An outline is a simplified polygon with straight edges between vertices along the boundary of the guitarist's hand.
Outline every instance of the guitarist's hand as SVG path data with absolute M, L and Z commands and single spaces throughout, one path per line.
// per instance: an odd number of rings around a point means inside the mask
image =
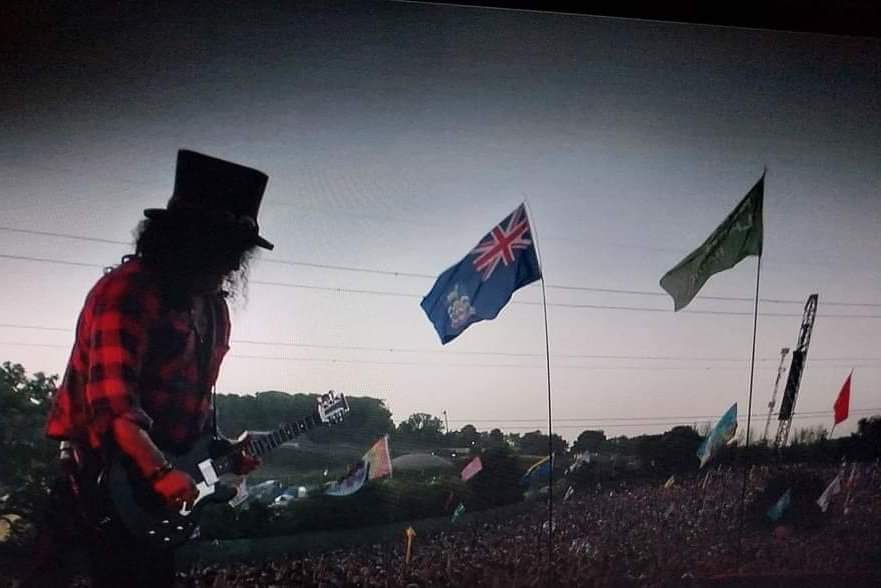
M 185 504 L 191 508 L 199 494 L 193 479 L 186 472 L 176 469 L 172 469 L 154 483 L 153 488 L 156 493 L 160 495 L 169 507 L 179 509 Z
M 233 473 L 241 476 L 246 475 L 261 465 L 262 461 L 258 457 L 248 454 L 244 448 L 250 439 L 249 435 L 243 435 L 236 444 L 238 449 L 232 455 L 232 459 Z
M 236 467 L 234 471 L 235 475 L 246 475 L 261 465 L 262 461 L 258 458 L 244 453 L 236 458 Z

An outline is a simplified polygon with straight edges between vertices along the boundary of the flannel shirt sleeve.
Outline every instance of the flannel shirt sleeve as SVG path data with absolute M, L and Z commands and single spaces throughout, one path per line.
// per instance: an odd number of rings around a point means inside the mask
M 152 420 L 140 406 L 139 380 L 148 344 L 147 310 L 145 296 L 125 281 L 109 284 L 96 296 L 87 332 L 83 334 L 88 340 L 88 371 L 86 393 L 92 435 L 99 438 L 106 434 L 115 419 L 122 418 L 130 420 L 148 431 L 152 425 Z

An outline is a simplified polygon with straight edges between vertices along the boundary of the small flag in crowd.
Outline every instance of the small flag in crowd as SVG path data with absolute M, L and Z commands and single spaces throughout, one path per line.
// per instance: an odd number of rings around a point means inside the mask
M 571 498 L 572 495 L 574 495 L 574 488 L 571 486 L 569 486 L 564 495 L 563 500 L 564 501 L 566 501 Z
M 466 482 L 480 472 L 482 468 L 482 464 L 479 456 L 477 456 L 470 462 L 469 462 L 461 472 L 461 479 Z
M 761 256 L 763 237 L 763 223 L 762 219 L 764 180 L 764 173 L 756 184 L 722 223 L 701 245 L 661 278 L 660 285 L 670 294 L 674 301 L 674 309 L 678 311 L 688 305 L 708 279 L 714 274 L 732 268 L 746 256 L 754 255 Z
M 388 435 L 385 435 L 383 438 L 378 440 L 365 454 L 362 459 L 370 464 L 369 479 L 372 480 L 392 475 L 392 467 L 389 450 Z
M 664 489 L 668 489 L 674 486 L 675 482 L 675 474 L 670 476 L 663 486 Z
M 710 477 L 712 473 L 712 470 L 708 470 L 701 485 L 702 490 L 706 490 L 706 488 L 709 482 Z
M 826 512 L 833 497 L 841 492 L 841 475 L 839 472 L 826 488 L 817 501 L 817 503 L 822 512 Z
M 586 464 L 590 464 L 591 460 L 590 456 L 590 452 L 586 450 L 584 453 L 576 454 L 573 463 L 565 470 L 567 475 L 575 471 L 581 467 Z
M 464 504 L 460 502 L 454 511 L 451 518 L 451 523 L 454 523 L 465 511 Z
M 769 510 L 767 514 L 770 519 L 775 522 L 781 518 L 791 503 L 790 489 L 787 489 L 785 493 L 781 497 Z
M 727 443 L 734 437 L 737 427 L 737 403 L 734 403 L 719 420 L 704 440 L 697 452 L 697 455 L 700 459 L 700 469 L 709 461 L 719 448 L 723 446 Z
M 362 460 L 353 465 L 345 477 L 335 482 L 326 490 L 326 494 L 332 496 L 348 496 L 356 493 L 364 486 L 368 479 L 370 465 L 366 460 Z
M 546 456 L 531 466 L 522 476 L 520 482 L 521 485 L 527 485 L 534 480 L 540 480 L 549 478 L 551 470 L 551 461 L 548 456 Z
M 852 371 L 851 371 L 841 388 L 837 398 L 834 404 L 834 426 L 842 422 L 848 418 L 849 414 L 849 406 L 851 387 Z
M 361 461 L 353 465 L 345 477 L 331 485 L 325 493 L 332 496 L 346 496 L 356 493 L 368 481 L 392 475 L 392 466 L 389 452 L 388 435 L 380 439 L 362 456 Z
M 859 471 L 857 467 L 857 463 L 853 462 L 851 465 L 851 471 L 846 485 L 847 489 L 843 510 L 844 515 L 848 515 L 850 511 L 852 493 L 855 487 L 859 477 Z
M 454 493 L 451 491 L 449 494 L 445 503 L 444 509 L 445 511 L 449 511 L 451 505 L 453 500 L 455 497 Z
M 453 340 L 471 324 L 484 320 L 494 319 L 512 296 L 513 292 L 541 278 L 541 274 L 535 244 L 525 206 L 521 204 L 495 227 L 459 262 L 442 273 L 430 291 L 421 302 L 421 306 L 434 326 L 443 344 Z
M 410 525 L 405 531 L 406 543 L 407 541 L 406 550 L 406 564 L 410 564 L 412 542 L 416 535 L 416 531 Z
M 242 476 L 239 482 L 236 486 L 236 493 L 234 497 L 228 501 L 229 507 L 235 508 L 247 500 L 249 496 L 247 485 L 247 476 Z

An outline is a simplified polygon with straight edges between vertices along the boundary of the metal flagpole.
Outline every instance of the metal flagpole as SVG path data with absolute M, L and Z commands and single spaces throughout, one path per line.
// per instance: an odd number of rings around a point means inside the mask
M 553 506 L 553 469 L 554 465 L 553 458 L 552 406 L 551 399 L 551 383 L 549 349 L 549 337 L 547 313 L 547 306 L 544 279 L 542 275 L 541 281 L 546 347 L 547 398 L 548 406 L 548 426 L 549 478 L 548 507 L 548 559 L 550 571 L 553 575 L 553 535 L 554 529 Z
M 747 422 L 746 428 L 745 445 L 742 455 L 741 464 L 743 471 L 743 480 L 740 504 L 740 517 L 738 533 L 738 541 L 737 558 L 739 563 L 741 554 L 744 517 L 746 489 L 747 489 L 747 468 L 745 467 L 747 458 L 750 440 L 751 414 L 754 374 L 758 310 L 761 262 L 761 255 L 759 255 L 757 265 L 753 328 L 748 399 Z
M 546 293 L 542 260 L 539 251 L 537 235 L 528 200 L 524 193 L 524 204 L 527 210 L 527 215 L 541 271 L 541 285 L 546 351 L 547 398 L 548 408 L 548 449 L 549 471 L 548 502 L 548 534 L 547 539 L 549 571 L 552 575 L 551 580 L 553 585 L 553 538 L 554 528 L 553 505 L 553 469 L 554 465 L 553 456 L 552 402 L 549 344 L 549 335 Z

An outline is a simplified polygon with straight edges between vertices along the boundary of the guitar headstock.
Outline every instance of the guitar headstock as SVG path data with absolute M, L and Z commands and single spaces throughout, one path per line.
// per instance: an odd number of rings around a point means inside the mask
M 317 412 L 320 421 L 326 424 L 337 424 L 343 421 L 344 417 L 350 410 L 348 403 L 343 394 L 338 394 L 332 390 L 327 393 L 320 396 L 317 401 Z

